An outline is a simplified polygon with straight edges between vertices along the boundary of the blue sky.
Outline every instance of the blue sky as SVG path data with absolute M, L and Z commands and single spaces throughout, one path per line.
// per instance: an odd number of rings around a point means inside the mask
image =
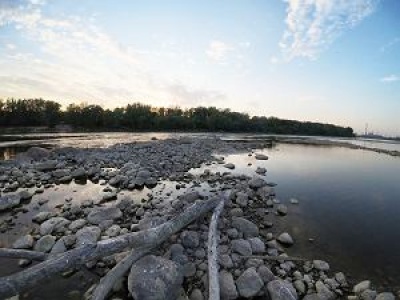
M 334 123 L 353 127 L 358 132 L 362 132 L 366 122 L 374 132 L 400 136 L 400 123 L 398 115 L 400 111 L 400 1 L 396 0 L 230 0 L 208 1 L 183 0 L 179 1 L 153 0 L 140 1 L 84 0 L 0 0 L 0 98 L 15 97 L 41 97 L 58 101 L 64 104 L 79 102 L 95 103 L 110 108 L 138 101 L 155 105 L 188 107 L 201 105 L 214 106 L 260 115 Z

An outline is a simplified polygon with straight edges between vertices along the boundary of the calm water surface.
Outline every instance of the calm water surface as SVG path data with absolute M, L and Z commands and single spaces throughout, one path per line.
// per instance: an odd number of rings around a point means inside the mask
M 278 219 L 275 225 L 279 230 L 287 230 L 296 240 L 295 246 L 288 251 L 293 255 L 300 255 L 304 257 L 325 259 L 330 262 L 332 269 L 344 271 L 354 276 L 354 280 L 372 279 L 379 288 L 389 286 L 396 290 L 400 289 L 400 159 L 398 158 L 363 150 L 357 150 L 335 147 L 278 144 L 276 147 L 262 151 L 271 158 L 267 161 L 258 161 L 246 154 L 229 155 L 225 157 L 226 162 L 234 163 L 236 167 L 233 173 L 244 173 L 254 177 L 257 166 L 267 168 L 267 180 L 276 183 L 277 198 L 289 206 L 289 216 Z M 227 172 L 227 169 L 220 165 L 211 167 L 213 171 Z M 299 206 L 290 204 L 289 198 L 297 198 L 300 202 Z M 308 242 L 309 237 L 315 239 L 313 243 Z

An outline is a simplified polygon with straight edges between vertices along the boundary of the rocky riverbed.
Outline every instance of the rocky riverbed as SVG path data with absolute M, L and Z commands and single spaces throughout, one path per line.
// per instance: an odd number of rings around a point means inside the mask
M 85 149 L 63 148 L 50 151 L 40 148 L 33 148 L 18 156 L 15 161 L 0 164 L 0 236 L 1 246 L 19 249 L 30 249 L 55 255 L 83 245 L 156 226 L 172 218 L 197 201 L 202 201 L 223 194 L 228 197 L 218 226 L 220 233 L 219 248 L 219 277 L 222 299 L 334 299 L 338 298 L 391 300 L 395 298 L 394 294 L 375 291 L 370 280 L 355 284 L 347 281 L 346 276 L 324 261 L 310 257 L 287 257 L 286 249 L 296 244 L 296 237 L 286 232 L 277 232 L 274 225 L 291 212 L 291 206 L 302 205 L 295 198 L 287 203 L 280 203 L 275 196 L 274 185 L 265 178 L 266 168 L 257 168 L 253 176 L 233 175 L 234 164 L 224 162 L 223 154 L 245 152 L 256 160 L 268 160 L 267 156 L 256 151 L 268 145 L 261 141 L 243 142 L 230 142 L 212 138 L 183 138 L 160 141 L 116 145 L 102 149 Z M 175 299 L 207 299 L 208 289 L 207 243 L 210 215 L 206 215 L 188 226 L 178 234 L 172 236 L 160 247 L 134 264 L 129 274 L 118 282 L 110 299 Z M 97 261 L 88 262 L 84 271 L 72 270 L 63 274 L 66 278 L 73 273 L 79 274 L 85 288 L 96 283 L 99 276 L 104 276 L 124 255 L 120 254 Z M 85 198 L 71 192 L 61 198 L 52 198 L 49 192 L 76 184 L 93 187 L 97 192 Z M 66 291 L 62 299 L 89 299 L 93 286 L 84 295 L 80 288 Z M 214 172 L 207 168 L 200 174 L 193 175 L 190 170 L 201 166 L 215 164 L 223 165 L 226 172 Z M 21 218 L 27 220 L 28 230 L 11 238 L 9 234 L 18 232 L 18 222 Z M 29 267 L 31 261 L 21 259 L 18 263 L 21 268 Z M 36 299 L 34 293 L 21 295 L 19 299 Z M 42 295 L 39 299 L 52 299 Z

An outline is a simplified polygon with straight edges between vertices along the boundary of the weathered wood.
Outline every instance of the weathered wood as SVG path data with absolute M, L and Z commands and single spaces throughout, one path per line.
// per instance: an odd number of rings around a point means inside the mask
M 39 261 L 43 261 L 47 259 L 48 259 L 49 255 L 45 253 L 41 252 L 26 250 L 20 249 L 16 249 L 0 248 L 0 257 L 9 258 L 21 259 L 25 259 Z
M 265 260 L 270 261 L 306 261 L 306 259 L 297 257 L 283 256 L 261 256 L 252 255 L 248 256 L 241 256 L 242 259 L 247 259 L 252 258 Z
M 214 210 L 209 227 L 208 240 L 208 255 L 209 289 L 209 300 L 220 300 L 220 291 L 218 269 L 218 228 L 217 226 L 219 217 L 223 210 L 225 201 L 225 198 L 223 198 L 218 205 Z
M 91 299 L 94 300 L 105 300 L 109 294 L 119 278 L 123 277 L 129 270 L 133 264 L 142 257 L 148 253 L 149 253 L 152 248 L 144 248 L 138 249 L 131 250 L 131 252 L 125 257 L 112 269 L 103 277 L 101 279 L 99 283 L 93 292 Z
M 114 238 L 97 242 L 98 243 L 84 245 L 53 257 L 48 260 L 12 275 L 0 278 L 0 299 L 10 297 L 27 290 L 45 280 L 50 280 L 54 274 L 59 274 L 66 270 L 78 267 L 88 262 L 123 251 L 129 248 L 150 248 L 158 244 L 159 240 L 174 234 L 204 214 L 215 208 L 219 202 L 219 198 L 214 198 L 204 201 L 198 201 L 176 217 L 154 228 L 138 232 L 130 233 Z

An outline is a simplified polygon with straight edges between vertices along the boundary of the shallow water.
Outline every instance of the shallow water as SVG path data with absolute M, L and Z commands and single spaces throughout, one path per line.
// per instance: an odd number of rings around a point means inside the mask
M 225 161 L 237 165 L 233 173 L 255 176 L 257 166 L 267 168 L 267 180 L 278 184 L 275 188 L 279 200 L 289 206 L 289 215 L 278 220 L 274 226 L 279 230 L 287 230 L 296 240 L 295 246 L 288 251 L 293 255 L 311 259 L 316 258 L 327 260 L 333 270 L 342 271 L 354 276 L 355 281 L 370 279 L 380 288 L 390 287 L 394 290 L 400 289 L 400 229 L 399 225 L 400 203 L 400 159 L 368 151 L 334 147 L 278 144 L 275 148 L 261 151 L 269 156 L 269 161 L 258 161 L 246 154 L 225 155 Z M 214 172 L 218 171 L 223 172 L 230 171 L 221 165 L 203 167 Z M 300 205 L 290 204 L 290 198 L 299 199 Z M 315 242 L 309 243 L 308 238 L 313 238 Z M 196 173 L 204 171 L 200 169 L 192 171 Z

